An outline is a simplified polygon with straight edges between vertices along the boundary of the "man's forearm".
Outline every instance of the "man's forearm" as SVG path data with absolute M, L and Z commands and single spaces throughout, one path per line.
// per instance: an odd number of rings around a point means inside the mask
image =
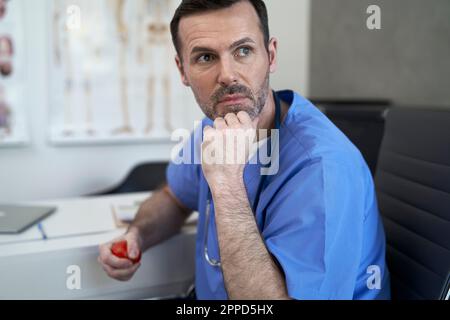
M 179 232 L 190 213 L 188 210 L 181 208 L 167 186 L 162 189 L 157 191 L 141 205 L 141 206 L 136 217 L 130 226 L 129 230 L 136 228 L 138 231 L 142 241 L 142 250 L 145 250 L 169 238 Z
M 212 190 L 216 213 L 216 221 L 220 252 L 222 270 L 229 299 L 289 299 L 287 292 L 284 277 L 273 260 L 264 243 L 257 226 L 253 213 L 246 195 L 246 191 L 243 181 L 239 181 L 233 186 L 223 187 L 216 192 Z

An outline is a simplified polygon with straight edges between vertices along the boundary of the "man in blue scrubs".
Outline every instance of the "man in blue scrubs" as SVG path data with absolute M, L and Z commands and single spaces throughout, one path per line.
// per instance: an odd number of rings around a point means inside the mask
M 206 116 L 201 125 L 196 128 L 177 159 L 170 164 L 167 171 L 168 184 L 145 202 L 127 233 L 121 239 L 127 239 L 131 257 L 176 233 L 192 211 L 199 211 L 199 218 L 196 248 L 196 291 L 198 299 L 390 299 L 389 276 L 385 261 L 385 237 L 378 210 L 373 181 L 369 170 L 359 151 L 323 114 L 306 99 L 292 91 L 273 92 L 270 87 L 269 74 L 275 72 L 277 57 L 277 39 L 269 37 L 266 7 L 262 0 L 184 0 L 176 12 L 171 25 L 172 36 L 177 53 L 176 61 L 183 83 L 191 88 L 200 107 Z M 129 280 L 139 266 L 110 255 L 110 243 L 101 246 L 99 261 L 110 276 L 119 280 Z M 249 144 L 229 143 L 235 136 L 243 136 L 254 131 L 261 148 L 265 146 L 272 150 L 270 163 L 261 163 L 260 154 L 251 153 Z M 231 152 L 244 153 L 245 162 L 212 161 L 207 155 L 227 155 Z M 262 133 L 270 129 L 270 138 L 265 140 Z M 264 167 L 273 168 L 263 174 Z

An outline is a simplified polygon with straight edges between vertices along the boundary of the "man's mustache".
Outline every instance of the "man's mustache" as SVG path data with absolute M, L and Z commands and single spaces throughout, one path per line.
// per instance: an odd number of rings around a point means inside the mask
M 228 95 L 239 94 L 244 96 L 254 101 L 254 98 L 251 90 L 245 86 L 243 85 L 236 84 L 226 87 L 222 87 L 217 90 L 216 91 L 212 96 L 212 101 L 214 105 L 218 104 L 224 97 Z

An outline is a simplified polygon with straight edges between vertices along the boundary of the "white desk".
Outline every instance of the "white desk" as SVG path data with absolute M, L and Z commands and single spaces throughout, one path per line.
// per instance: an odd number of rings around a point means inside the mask
M 116 227 L 112 214 L 111 205 L 120 202 L 125 204 L 144 200 L 150 193 L 136 193 L 124 195 L 84 198 L 38 202 L 38 204 L 58 206 L 58 210 L 41 223 L 49 239 L 44 240 L 36 226 L 21 234 L 12 236 L 0 235 L 0 299 L 144 299 L 173 296 L 178 296 L 186 292 L 194 280 L 195 262 L 195 226 L 186 226 L 179 235 L 147 251 L 142 257 L 142 265 L 130 282 L 119 282 L 108 277 L 97 262 L 99 244 L 109 241 L 124 233 L 125 229 Z M 81 273 L 81 289 L 69 290 L 65 282 L 72 275 L 67 273 L 68 266 L 79 266 Z M 191 220 L 195 220 L 195 215 Z

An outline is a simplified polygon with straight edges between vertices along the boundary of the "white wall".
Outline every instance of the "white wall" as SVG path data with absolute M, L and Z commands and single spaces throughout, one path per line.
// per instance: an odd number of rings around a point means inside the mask
M 47 28 L 45 0 L 33 1 L 25 0 L 27 5 L 26 20 L 28 59 L 30 63 L 27 74 L 26 109 L 31 141 L 28 146 L 17 148 L 0 148 L 0 201 L 5 202 L 66 197 L 85 194 L 111 186 L 120 181 L 129 169 L 138 162 L 169 159 L 172 144 L 166 143 L 106 146 L 54 147 L 48 143 L 47 131 L 48 117 L 47 49 Z M 272 82 L 274 89 L 292 88 L 307 96 L 308 89 L 308 68 L 309 0 L 267 0 L 271 22 L 272 34 L 279 39 L 279 69 Z
M 308 96 L 309 92 L 309 71 L 310 11 L 310 0 L 265 0 L 269 12 L 270 30 L 272 36 L 278 38 L 278 47 L 279 59 L 278 70 L 272 78 L 272 84 L 275 89 L 292 89 L 298 92 L 304 96 Z

